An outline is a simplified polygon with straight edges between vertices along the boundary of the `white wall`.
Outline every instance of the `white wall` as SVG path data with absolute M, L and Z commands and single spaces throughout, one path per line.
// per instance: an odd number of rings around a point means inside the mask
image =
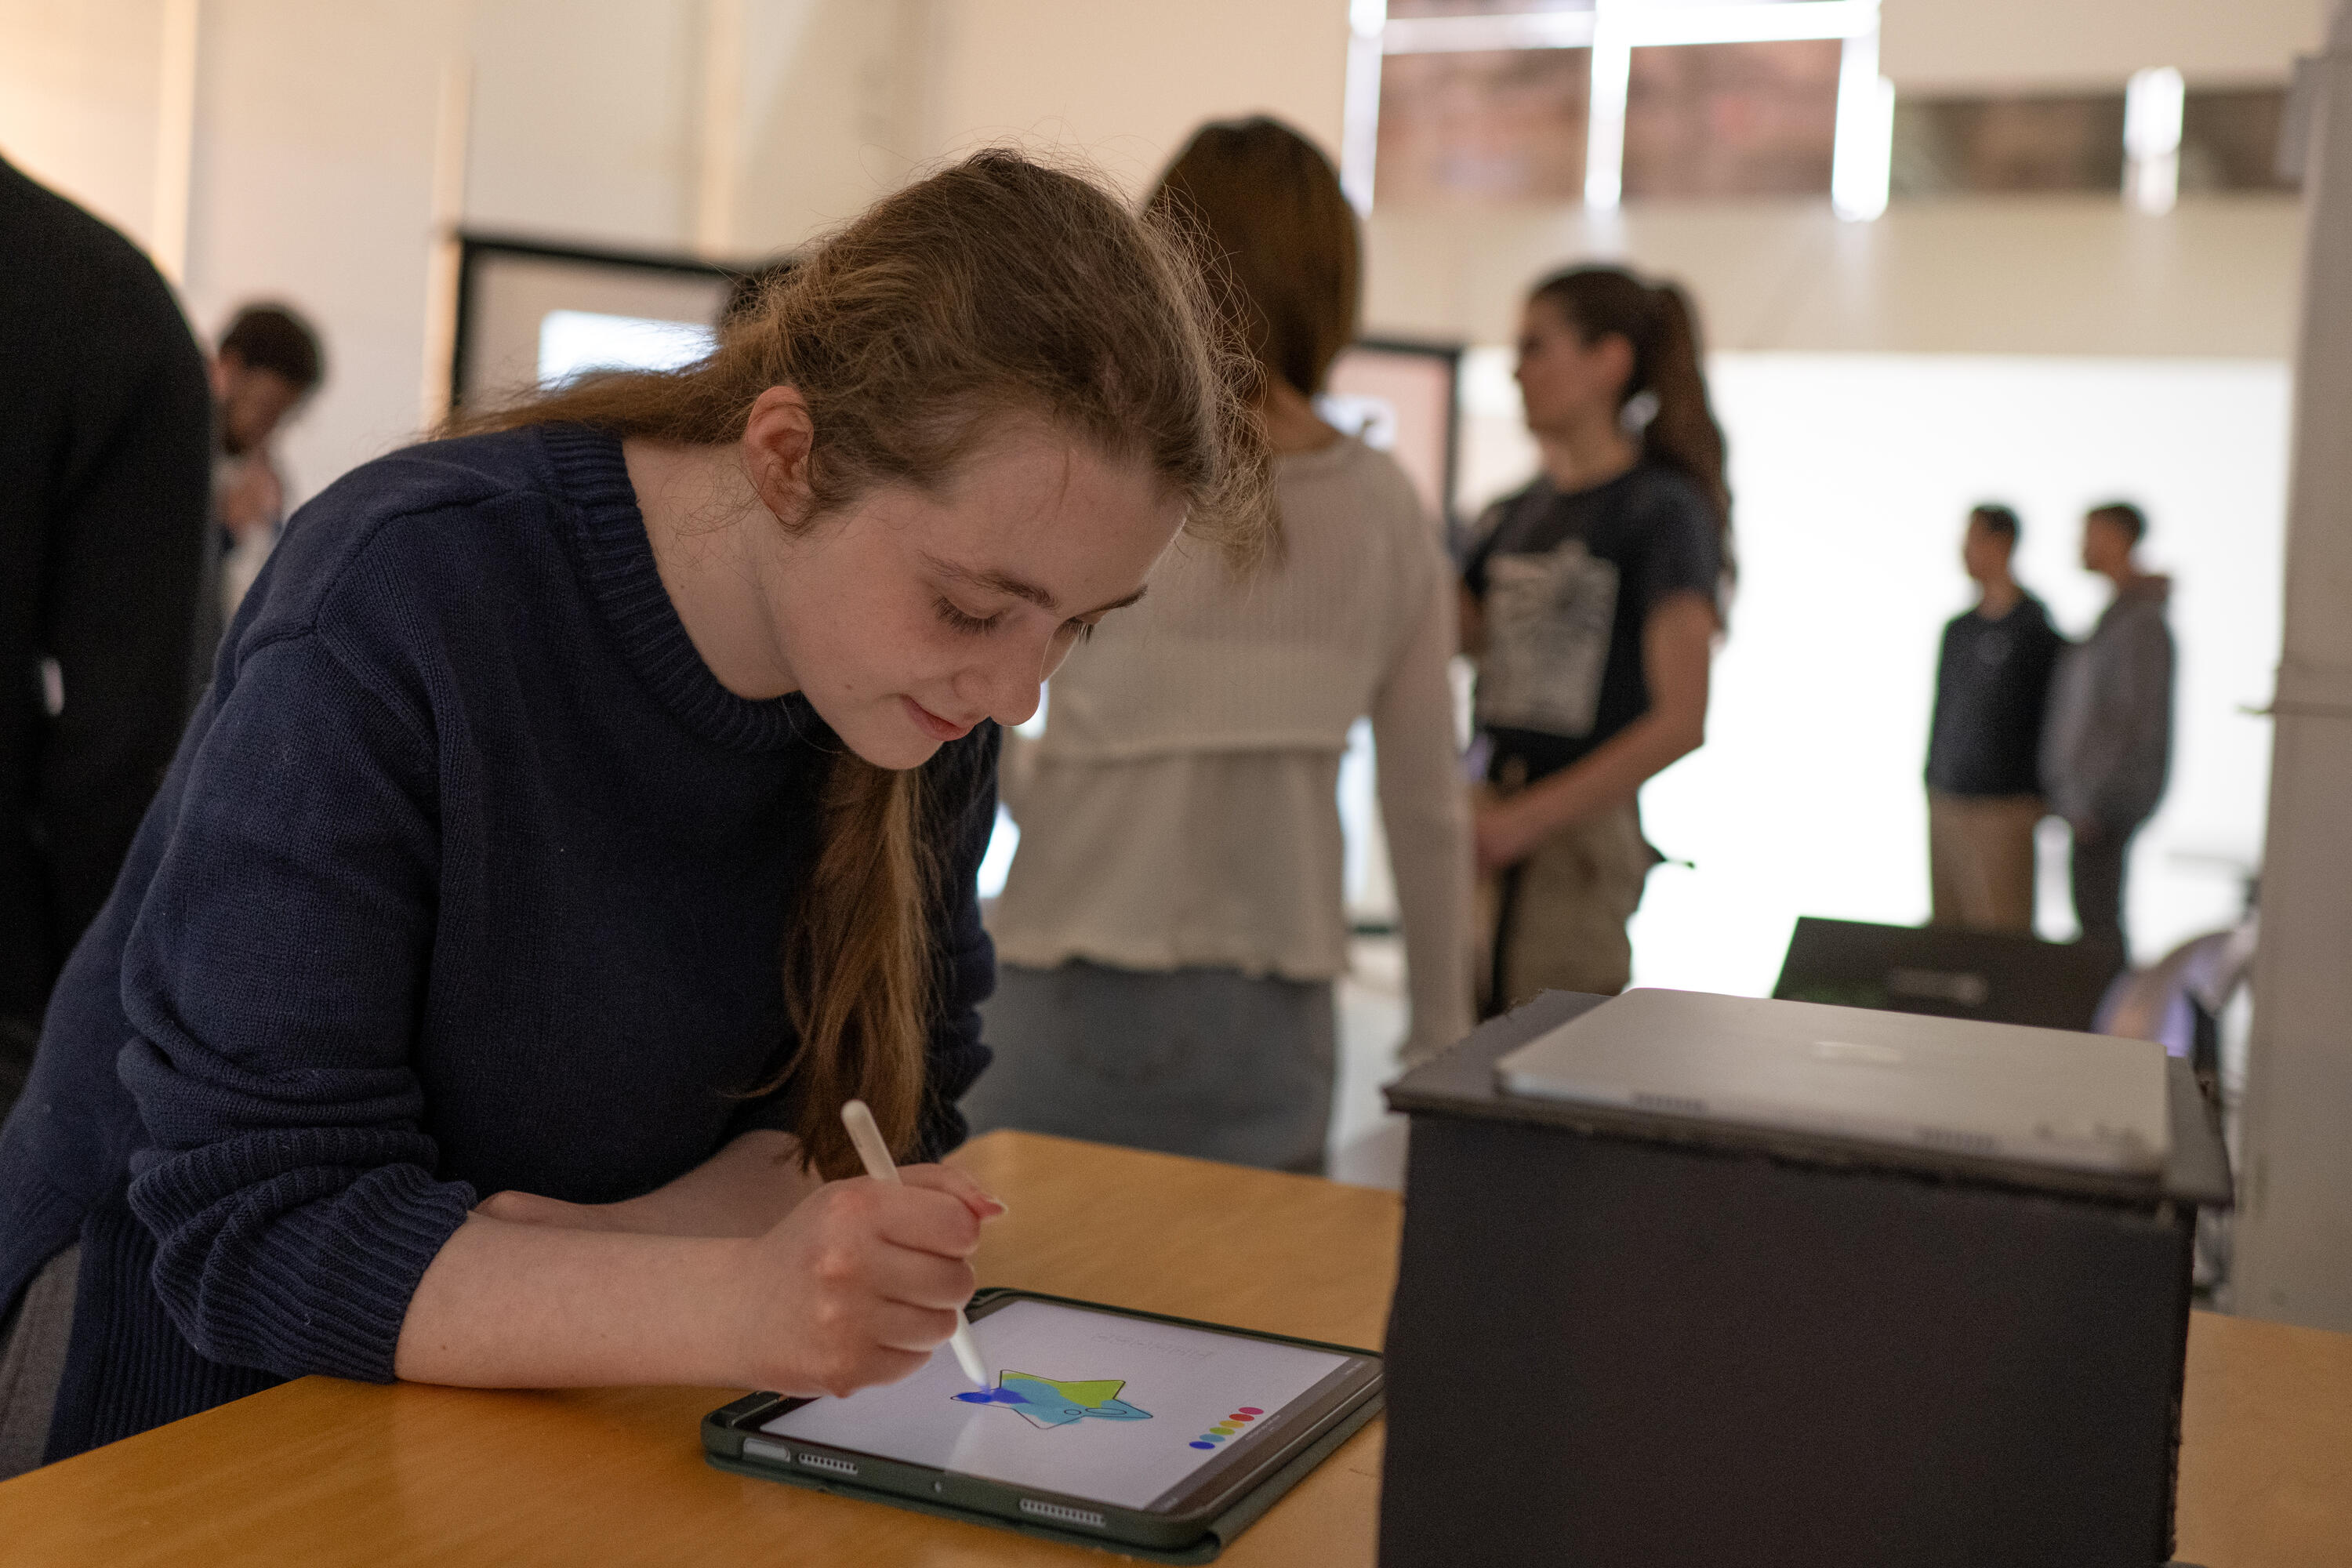
M 1345 0 L 1192 0 L 1171 5 L 1092 0 L 940 0 L 933 152 L 947 153 L 1005 136 L 1061 144 L 1097 163 L 1132 190 L 1141 191 L 1202 119 L 1265 111 L 1287 120 L 1338 154 L 1348 26 Z
M 163 0 L 8 0 L 0 5 L 0 153 L 36 178 L 60 189 L 143 246 L 151 242 L 154 210 L 154 167 L 162 49 Z
M 365 0 L 321 6 L 304 0 L 206 0 L 198 58 L 198 118 L 184 300 L 208 342 L 238 304 L 257 297 L 284 298 L 320 323 L 326 343 L 330 380 L 286 438 L 286 461 L 297 497 L 315 491 L 350 467 L 413 438 L 419 418 L 434 145 L 443 64 L 452 58 L 462 15 L 455 0 Z
M 675 251 L 695 244 L 707 158 L 705 28 L 723 0 L 201 0 L 191 230 L 184 298 L 200 333 L 215 334 L 236 302 L 281 295 L 318 320 L 327 342 L 331 380 L 286 440 L 297 497 L 415 433 L 426 353 L 426 276 L 441 77 L 453 65 L 472 70 L 463 219 L 471 227 Z M 1065 0 L 740 0 L 739 116 L 719 134 L 732 172 L 732 202 L 715 226 L 730 252 L 749 258 L 788 247 L 849 216 L 931 159 L 1010 137 L 1060 149 L 1139 189 L 1203 115 L 1272 110 L 1336 146 L 1346 21 L 1335 0 L 1213 0 L 1175 7 Z M 0 152 L 147 244 L 154 216 L 163 0 L 0 0 Z
M 440 68 L 462 50 L 463 0 L 350 0 L 326 6 L 292 0 L 203 0 L 184 301 L 196 331 L 209 342 L 240 301 L 282 296 L 319 321 L 327 342 L 331 380 L 285 442 L 296 498 L 414 433 L 418 420 L 434 140 Z M 162 0 L 0 0 L 0 152 L 146 244 L 156 208 Z
M 2081 511 L 2121 493 L 2142 500 L 2153 521 L 2147 560 L 2178 577 L 2170 617 L 2180 650 L 2173 775 L 2165 802 L 2134 848 L 2128 913 L 2137 955 L 2147 963 L 2186 936 L 2232 924 L 2261 852 L 2270 725 L 2240 710 L 2266 701 L 2279 643 L 2287 376 L 2282 363 L 2214 361 L 1769 354 L 1718 356 L 1710 375 L 1731 445 L 1740 584 L 1728 638 L 1716 664 L 1707 745 L 1644 791 L 1645 826 L 1654 843 L 1696 868 L 1661 868 L 1634 926 L 1636 983 L 1766 994 L 1799 913 L 1917 924 L 1927 913 L 1923 766 L 1941 626 L 1971 601 L 1957 554 L 1967 508 L 1984 498 L 2011 500 L 2025 518 L 2018 572 L 2072 637 L 2087 633 L 2107 595 L 2076 559 Z M 2043 935 L 2074 935 L 2060 857 L 2049 856 L 2041 912 Z
M 465 214 L 468 226 L 487 230 L 677 251 L 687 248 L 692 234 L 700 5 L 679 0 L 474 0 L 467 53 L 474 71 Z
M 2188 198 L 2164 218 L 2127 213 L 2116 196 L 1966 197 L 1897 204 L 1874 224 L 1841 223 L 1822 201 L 1785 200 L 1637 205 L 1601 220 L 1572 205 L 1451 210 L 1375 208 L 1368 226 L 1367 321 L 1376 327 L 1495 343 L 1510 341 L 1526 288 L 1545 272 L 1581 258 L 1616 258 L 1686 283 L 1699 300 L 1708 345 L 1725 352 L 1975 353 L 2284 358 L 2292 347 L 2302 229 L 2299 202 L 2290 195 L 2259 195 Z
M 931 151 L 929 115 L 936 103 L 935 8 L 929 0 L 771 0 L 750 12 L 742 71 L 743 112 L 739 132 L 741 165 L 730 225 L 735 250 L 752 255 L 784 249 L 853 216 L 880 195 L 897 186 Z

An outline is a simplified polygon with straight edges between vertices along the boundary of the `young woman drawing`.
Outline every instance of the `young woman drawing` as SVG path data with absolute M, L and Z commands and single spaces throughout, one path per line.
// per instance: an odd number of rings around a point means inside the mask
M 676 1381 L 838 1393 L 907 1374 L 950 1331 L 988 1197 L 952 1169 L 915 1163 L 902 1189 L 855 1179 L 839 1106 L 863 1097 L 901 1157 L 931 1161 L 963 1135 L 955 1102 L 984 1063 L 974 1009 L 992 978 L 972 879 L 992 816 L 996 726 L 1030 714 L 1042 679 L 1097 622 L 1134 600 L 1179 528 L 1246 556 L 1260 527 L 1265 463 L 1183 248 L 1086 181 L 990 152 L 890 196 L 815 251 L 693 368 L 595 379 L 356 470 L 299 515 L 245 610 L 116 892 L 58 988 L 30 1087 L 0 1135 L 0 1300 L 19 1301 L 8 1356 L 54 1375 L 16 1380 L 0 1429 L 52 1459 L 307 1372 L 497 1386 Z
M 1498 1012 L 1549 987 L 1614 994 L 1631 980 L 1627 926 L 1656 856 L 1642 835 L 1635 796 L 1644 782 L 1704 742 L 1711 645 L 1723 627 L 1718 597 L 1729 576 L 1729 501 L 1724 480 L 1724 437 L 1710 411 L 1692 307 L 1675 285 L 1650 285 L 1614 267 L 1585 267 L 1557 274 L 1535 289 L 1523 311 L 1517 374 L 1543 468 L 1529 487 L 1491 507 L 1477 526 L 1463 577 L 1464 647 L 1479 660 L 1475 713 L 1490 756 L 1475 831 L 1489 913 L 1486 1006 Z
M 1435 530 L 1395 462 L 1322 422 L 1310 401 L 1356 329 L 1359 259 L 1355 218 L 1325 155 L 1286 126 L 1261 119 L 1204 127 L 1166 174 L 1152 204 L 1192 223 L 1222 260 L 1232 308 L 1256 355 L 1256 408 L 1276 453 L 1279 554 L 1244 582 L 1211 553 L 1179 547 L 1144 605 L 1074 658 L 1058 676 L 1033 767 L 1008 764 L 1008 802 L 1024 835 L 992 924 L 1006 964 L 986 1020 L 998 1063 L 967 1105 L 976 1125 L 1010 1125 L 1276 1168 L 1320 1170 L 1336 1075 L 1332 982 L 1348 965 L 1336 777 L 1352 721 L 1369 714 L 1410 966 L 1412 1058 L 1449 1046 L 1470 1026 L 1469 849 L 1446 664 L 1454 645 L 1454 585 Z

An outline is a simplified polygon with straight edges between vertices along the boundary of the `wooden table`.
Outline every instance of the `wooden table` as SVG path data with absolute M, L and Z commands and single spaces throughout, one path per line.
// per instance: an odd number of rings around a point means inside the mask
M 1102 1554 L 719 1473 L 702 1464 L 696 1424 L 737 1390 L 661 1388 L 527 1394 L 368 1385 L 310 1377 L 0 1485 L 0 1561 L 8 1564 L 270 1563 L 883 1563 L 961 1568 L 1005 1563 L 1102 1563 Z M 1380 1190 L 1002 1132 L 974 1142 L 956 1159 L 1009 1203 L 979 1258 L 982 1280 L 1358 1345 L 1380 1344 L 1402 1221 L 1398 1198 Z M 2352 1564 L 2352 1338 L 2200 1314 L 2191 1334 L 2179 1527 L 2181 1557 L 2210 1568 Z M 1375 1422 L 1241 1538 L 1222 1561 L 1236 1565 L 1372 1564 L 1375 1555 L 1381 1429 Z

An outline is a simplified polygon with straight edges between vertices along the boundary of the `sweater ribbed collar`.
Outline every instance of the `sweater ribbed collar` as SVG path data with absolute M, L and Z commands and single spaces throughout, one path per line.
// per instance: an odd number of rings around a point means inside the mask
M 799 692 L 766 701 L 746 699 L 723 688 L 696 650 L 661 579 L 617 437 L 577 424 L 541 426 L 538 432 L 562 492 L 572 504 L 574 553 L 588 591 L 614 633 L 630 667 L 661 703 L 698 737 L 729 750 L 771 752 L 824 733 L 824 727 Z

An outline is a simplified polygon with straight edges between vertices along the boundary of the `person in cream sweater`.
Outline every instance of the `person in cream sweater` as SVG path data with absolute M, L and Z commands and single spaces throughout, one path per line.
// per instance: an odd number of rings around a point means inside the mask
M 1239 575 L 1219 553 L 1179 544 L 1155 573 L 1144 602 L 1074 652 L 1053 683 L 1045 734 L 1007 752 L 1003 795 L 1023 835 L 992 925 L 1000 958 L 999 990 L 982 1014 L 996 1065 L 963 1104 L 976 1130 L 1010 1126 L 1280 1169 L 1321 1170 L 1335 1076 L 1334 979 L 1348 967 L 1337 775 L 1351 723 L 1369 715 L 1407 951 L 1412 1021 L 1402 1055 L 1416 1061 L 1449 1046 L 1471 1027 L 1470 839 L 1446 665 L 1455 639 L 1453 575 L 1432 523 L 1396 463 L 1318 419 L 1309 400 L 1355 328 L 1359 261 L 1355 221 L 1325 155 L 1284 125 L 1260 119 L 1204 127 L 1165 174 L 1152 203 L 1188 217 L 1223 263 L 1231 306 L 1260 363 L 1260 415 L 1276 458 L 1279 540 L 1255 570 Z

